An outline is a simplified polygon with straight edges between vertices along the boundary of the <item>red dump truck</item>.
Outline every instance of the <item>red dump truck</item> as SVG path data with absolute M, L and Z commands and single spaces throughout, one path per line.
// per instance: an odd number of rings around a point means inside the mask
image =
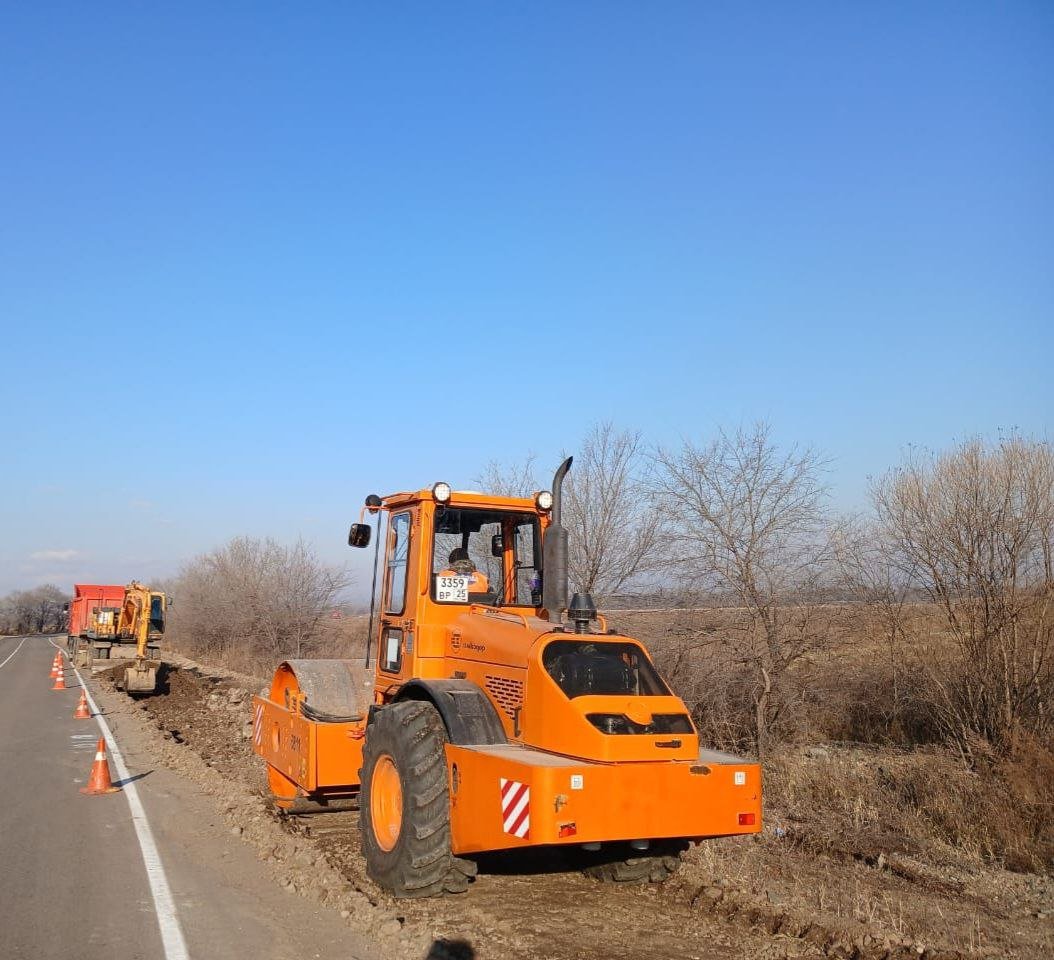
M 89 634 L 92 629 L 92 615 L 96 608 L 108 608 L 119 609 L 124 599 L 126 588 L 122 585 L 103 585 L 75 584 L 73 597 L 69 604 L 69 622 L 67 643 L 70 655 L 77 661 L 78 648 L 88 649 Z

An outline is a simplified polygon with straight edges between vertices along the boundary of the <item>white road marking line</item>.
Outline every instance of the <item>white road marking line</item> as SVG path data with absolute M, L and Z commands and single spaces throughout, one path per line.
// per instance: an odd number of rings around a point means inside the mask
M 146 870 L 166 960 L 189 960 L 189 955 L 176 911 L 175 904 L 148 820 L 134 783 L 130 782 L 130 775 L 116 742 L 81 674 L 77 668 L 72 667 L 86 695 L 89 705 L 102 732 L 128 804 Z M 62 654 L 61 648 L 49 640 Z
M 23 636 L 22 640 L 12 653 L 0 664 L 0 668 L 4 667 L 17 653 L 28 638 L 24 637 Z

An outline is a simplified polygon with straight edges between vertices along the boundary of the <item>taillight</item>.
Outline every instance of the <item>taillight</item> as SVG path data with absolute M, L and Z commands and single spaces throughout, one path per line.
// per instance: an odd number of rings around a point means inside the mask
M 753 826 L 756 822 L 756 814 L 752 812 L 748 813 L 738 813 L 738 824 L 741 826 Z
M 560 838 L 576 835 L 577 831 L 576 823 L 571 822 L 569 823 L 560 824 L 558 830 L 558 835 Z

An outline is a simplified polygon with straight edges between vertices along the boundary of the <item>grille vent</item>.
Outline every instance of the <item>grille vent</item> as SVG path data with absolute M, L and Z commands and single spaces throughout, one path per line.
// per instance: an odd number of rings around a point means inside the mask
M 521 706 L 523 698 L 523 682 L 499 676 L 485 675 L 485 688 L 510 719 L 514 719 L 516 709 Z

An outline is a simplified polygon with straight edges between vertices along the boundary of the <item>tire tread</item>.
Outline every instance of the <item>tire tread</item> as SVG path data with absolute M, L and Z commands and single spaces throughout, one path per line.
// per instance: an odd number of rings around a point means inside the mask
M 451 850 L 449 797 L 445 751 L 446 733 L 442 720 L 432 704 L 422 701 L 407 701 L 383 707 L 368 728 L 363 753 L 362 784 L 363 794 L 360 817 L 362 847 L 370 877 L 395 897 L 425 897 L 465 891 L 474 872 L 463 865 L 469 862 L 453 856 Z M 383 851 L 373 838 L 368 792 L 374 766 L 382 754 L 390 755 L 403 775 L 403 821 L 398 839 L 392 851 Z

